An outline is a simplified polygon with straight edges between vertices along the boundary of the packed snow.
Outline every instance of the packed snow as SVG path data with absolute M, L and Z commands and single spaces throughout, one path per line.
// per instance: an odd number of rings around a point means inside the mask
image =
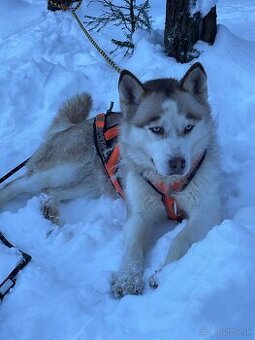
M 255 61 L 255 5 L 253 0 L 218 1 L 218 34 L 213 47 L 199 41 L 196 48 L 202 52 L 198 60 L 204 65 L 208 75 L 210 101 L 216 124 L 221 152 L 223 175 L 222 187 L 225 218 L 221 225 L 215 226 L 204 240 L 192 246 L 189 252 L 179 261 L 166 267 L 159 276 L 160 286 L 154 291 L 147 286 L 142 296 L 127 296 L 119 300 L 111 295 L 109 283 L 113 272 L 117 270 L 121 259 L 123 239 L 122 228 L 126 218 L 125 202 L 104 197 L 97 200 L 79 199 L 61 205 L 61 215 L 66 222 L 62 229 L 55 227 L 49 236 L 53 226 L 41 216 L 40 209 L 40 197 L 18 199 L 11 203 L 0 214 L 0 231 L 15 245 L 32 256 L 32 260 L 19 275 L 16 284 L 0 305 L 0 340 L 28 340 L 141 339 L 181 339 L 255 339 L 255 138 L 255 100 L 254 83 Z M 95 100 L 91 117 L 99 112 L 106 111 L 111 101 L 115 102 L 115 110 L 119 110 L 117 87 L 118 75 L 103 59 L 85 38 L 69 13 L 46 11 L 46 1 L 1 0 L 2 15 L 0 33 L 0 86 L 1 108 L 0 145 L 1 163 L 0 176 L 31 155 L 43 141 L 43 137 L 61 102 L 79 91 L 89 91 Z M 154 20 L 154 30 L 151 35 L 140 31 L 134 37 L 136 48 L 131 58 L 124 58 L 121 50 L 115 52 L 111 57 L 123 68 L 129 69 L 143 81 L 159 77 L 181 77 L 191 64 L 178 64 L 174 59 L 165 56 L 162 43 L 163 37 L 165 1 L 152 0 L 151 13 Z M 145 279 L 162 265 L 172 238 L 180 230 L 169 231 L 168 224 L 162 226 L 161 235 L 152 247 L 146 260 Z M 19 259 L 17 251 L 0 246 L 0 279 L 2 280 Z M 98 33 L 92 33 L 102 48 L 110 52 L 114 47 L 109 43 L 117 28 L 107 27 Z M 81 19 L 87 11 L 85 0 L 78 13 Z

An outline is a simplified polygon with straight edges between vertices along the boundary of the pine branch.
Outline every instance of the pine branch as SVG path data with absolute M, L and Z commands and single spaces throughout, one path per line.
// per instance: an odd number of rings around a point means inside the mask
M 128 41 L 121 41 L 113 39 L 111 39 L 112 42 L 117 45 L 121 47 L 132 48 L 132 49 L 134 48 L 134 44 L 132 42 Z

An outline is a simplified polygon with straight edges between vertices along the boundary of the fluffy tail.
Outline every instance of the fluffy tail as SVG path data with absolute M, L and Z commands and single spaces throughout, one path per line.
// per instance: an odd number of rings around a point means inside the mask
M 86 93 L 82 93 L 66 101 L 59 110 L 57 115 L 54 119 L 50 128 L 50 130 L 61 130 L 65 129 L 71 125 L 79 123 L 83 121 L 87 118 L 92 106 L 92 99 L 90 95 Z

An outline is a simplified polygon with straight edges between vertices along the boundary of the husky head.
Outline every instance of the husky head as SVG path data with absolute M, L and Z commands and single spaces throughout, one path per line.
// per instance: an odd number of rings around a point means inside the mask
M 120 140 L 124 150 L 124 154 L 136 164 L 144 169 L 154 170 L 160 175 L 167 176 L 187 174 L 193 163 L 209 146 L 212 127 L 212 123 L 210 114 L 210 110 L 207 99 L 207 79 L 205 71 L 200 63 L 195 63 L 187 72 L 180 81 L 170 78 L 153 80 L 142 83 L 130 72 L 125 70 L 121 74 L 119 82 L 119 88 L 120 104 L 121 110 L 124 115 L 124 121 L 121 131 Z

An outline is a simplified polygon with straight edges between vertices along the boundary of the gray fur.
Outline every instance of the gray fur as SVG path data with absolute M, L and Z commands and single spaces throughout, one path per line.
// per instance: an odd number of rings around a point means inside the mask
M 85 121 L 90 110 L 92 102 L 91 98 L 88 94 L 84 93 L 73 98 L 64 103 L 57 116 L 55 117 L 46 137 L 44 144 L 38 149 L 30 159 L 26 166 L 27 170 L 27 174 L 5 185 L 0 192 L 0 207 L 3 207 L 10 200 L 23 193 L 34 195 L 44 192 L 51 196 L 55 201 L 55 206 L 52 210 L 57 211 L 56 206 L 56 202 L 58 202 L 84 196 L 92 198 L 100 197 L 104 193 L 110 194 L 114 197 L 116 195 L 107 177 L 99 159 L 93 141 L 93 129 L 92 131 L 93 120 L 89 120 Z M 42 208 L 43 211 L 47 211 L 47 208 Z M 47 216 L 47 212 L 43 215 Z
M 171 157 L 182 157 L 186 159 L 186 170 L 187 172 L 196 157 L 207 148 L 207 155 L 201 167 L 186 189 L 178 193 L 169 192 L 188 215 L 187 226 L 173 239 L 164 264 L 179 260 L 188 251 L 192 244 L 202 239 L 213 226 L 221 221 L 220 172 L 220 163 L 214 125 L 211 116 L 210 109 L 207 99 L 207 84 L 206 75 L 201 65 L 197 63 L 189 70 L 181 81 L 161 79 L 148 82 L 144 84 L 142 94 L 140 82 L 133 84 L 133 90 L 137 93 L 135 103 L 132 103 L 132 96 L 125 97 L 128 92 L 125 88 L 125 73 L 120 80 L 119 88 L 120 94 L 120 104 L 126 116 L 121 126 L 120 142 L 122 154 L 122 161 L 128 170 L 125 190 L 130 213 L 124 229 L 125 240 L 122 263 L 117 275 L 113 278 L 112 287 L 114 296 L 123 296 L 127 294 L 136 294 L 142 287 L 141 282 L 136 278 L 141 276 L 143 266 L 145 249 L 151 230 L 160 222 L 166 218 L 166 213 L 159 195 L 141 178 L 140 172 L 153 182 L 163 182 L 167 185 L 179 178 L 178 175 L 169 176 L 169 170 L 167 166 Z M 150 128 L 154 126 L 163 126 L 166 132 L 161 136 L 152 135 Z M 195 127 L 189 135 L 183 135 L 183 127 L 188 124 L 193 124 Z M 130 107 L 136 107 L 135 112 L 130 116 L 126 105 L 127 101 Z M 153 276 L 150 281 L 151 286 L 155 287 L 158 285 L 156 276 Z M 134 76 L 133 81 L 137 81 Z
M 213 226 L 221 221 L 220 184 L 220 174 L 218 148 L 215 131 L 207 98 L 207 81 L 205 72 L 200 64 L 194 64 L 181 81 L 170 79 L 156 79 L 143 84 L 133 75 L 127 71 L 122 72 L 119 82 L 119 92 L 121 116 L 119 143 L 121 152 L 120 171 L 123 180 L 128 209 L 128 218 L 124 227 L 124 246 L 122 264 L 112 280 L 112 291 L 114 296 L 119 297 L 129 294 L 141 294 L 144 286 L 142 275 L 146 244 L 150 237 L 150 232 L 158 223 L 166 220 L 166 211 L 160 195 L 145 181 L 141 174 L 153 182 L 163 182 L 167 185 L 180 178 L 179 174 L 171 174 L 169 167 L 170 160 L 174 158 L 186 159 L 184 173 L 188 172 L 196 158 L 207 149 L 206 157 L 201 167 L 186 189 L 177 193 L 169 191 L 189 217 L 186 226 L 174 239 L 169 249 L 165 264 L 178 260 L 186 253 L 192 244 L 202 239 Z M 93 141 L 92 120 L 86 120 L 92 102 L 89 95 L 82 94 L 66 102 L 52 123 L 44 143 L 32 157 L 27 165 L 27 174 L 11 182 L 0 190 L 0 207 L 2 207 L 11 199 L 22 193 L 38 194 L 44 192 L 48 198 L 44 203 L 42 210 L 45 216 L 55 223 L 62 223 L 58 215 L 58 202 L 83 196 L 95 198 L 105 193 L 115 197 L 117 196 L 101 164 Z M 151 131 L 153 127 L 163 126 L 164 132 L 160 136 Z M 193 130 L 188 134 L 184 133 L 185 127 L 193 125 Z
M 62 131 L 63 127 L 63 126 L 67 127 L 72 125 L 73 124 L 81 123 L 82 122 L 87 119 L 87 118 L 92 106 L 92 99 L 90 95 L 86 94 L 79 94 L 74 97 L 74 98 L 67 100 L 59 110 L 59 111 L 55 118 L 54 118 L 50 128 L 50 130 L 60 128 Z

